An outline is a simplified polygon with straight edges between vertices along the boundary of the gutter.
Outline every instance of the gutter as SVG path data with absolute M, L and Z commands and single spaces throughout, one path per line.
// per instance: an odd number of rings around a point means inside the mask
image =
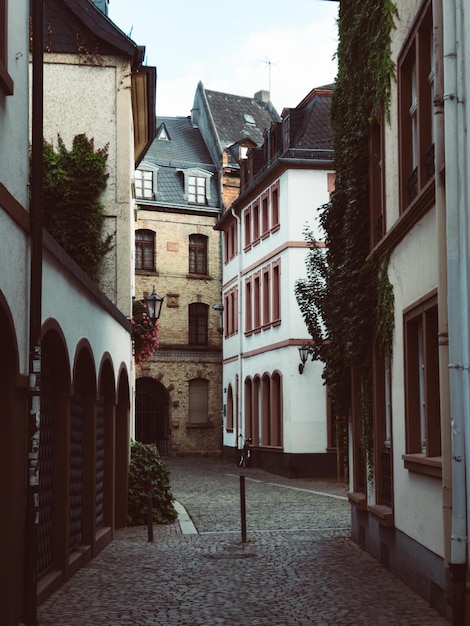
M 453 613 L 453 626 L 465 626 L 465 583 L 467 567 L 467 544 L 468 540 L 467 519 L 467 491 L 470 487 L 467 479 L 468 427 L 466 423 L 470 405 L 469 382 L 468 284 L 469 252 L 468 227 L 466 210 L 467 202 L 465 144 L 466 130 L 463 104 L 465 92 L 461 66 L 465 60 L 463 45 L 463 11 L 462 0 L 442 0 L 443 22 L 444 109 L 446 127 L 445 140 L 446 162 L 446 206 L 448 303 L 449 319 L 449 365 L 451 424 L 452 484 L 452 511 L 451 560 L 449 567 L 452 579 Z

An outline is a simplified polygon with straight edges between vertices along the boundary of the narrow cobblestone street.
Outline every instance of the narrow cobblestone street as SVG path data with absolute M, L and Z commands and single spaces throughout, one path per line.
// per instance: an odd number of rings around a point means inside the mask
M 334 481 L 283 478 L 254 469 L 242 470 L 214 459 L 184 459 L 167 459 L 171 472 L 172 491 L 181 511 L 180 521 L 168 526 L 154 526 L 154 543 L 147 542 L 147 529 L 142 527 L 119 530 L 115 541 L 43 604 L 38 610 L 39 626 L 255 626 L 448 626 L 448 622 L 387 570 L 350 540 L 350 515 L 345 486 Z M 241 541 L 239 473 L 246 476 L 247 542 Z

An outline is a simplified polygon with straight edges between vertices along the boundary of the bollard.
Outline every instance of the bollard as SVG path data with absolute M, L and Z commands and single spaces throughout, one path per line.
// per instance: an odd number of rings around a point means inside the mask
M 148 542 L 153 542 L 153 498 L 152 485 L 150 484 L 146 485 L 147 496 L 147 522 L 148 538 Z
M 241 526 L 242 542 L 245 543 L 247 542 L 246 525 L 246 514 L 245 491 L 245 476 L 240 474 L 240 500 L 241 522 Z

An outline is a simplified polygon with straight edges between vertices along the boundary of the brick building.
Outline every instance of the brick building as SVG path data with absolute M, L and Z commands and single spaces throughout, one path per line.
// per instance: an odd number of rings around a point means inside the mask
M 203 454 L 218 455 L 221 451 L 221 314 L 214 306 L 221 303 L 221 280 L 220 235 L 214 228 L 221 211 L 218 174 L 198 129 L 193 127 L 189 118 L 166 118 L 157 118 L 157 136 L 135 175 L 135 187 L 138 210 L 136 224 L 135 293 L 138 300 L 154 289 L 165 298 L 160 321 L 160 344 L 151 361 L 136 367 L 135 439 L 147 442 L 155 442 L 161 454 Z

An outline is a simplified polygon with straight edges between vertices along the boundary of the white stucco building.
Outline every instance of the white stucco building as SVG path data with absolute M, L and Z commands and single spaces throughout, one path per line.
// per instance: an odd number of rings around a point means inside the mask
M 307 223 L 319 241 L 322 237 L 317 221 L 317 209 L 328 201 L 334 184 L 331 136 L 328 125 L 329 104 L 332 92 L 330 86 L 313 90 L 296 108 L 284 111 L 282 122 L 271 126 L 265 133 L 264 147 L 250 149 L 244 169 L 240 195 L 218 225 L 224 234 L 223 300 L 224 310 L 223 376 L 224 398 L 224 454 L 233 456 L 247 438 L 251 440 L 253 462 L 267 470 L 289 476 L 314 475 L 318 476 L 335 475 L 336 460 L 334 436 L 329 418 L 327 392 L 323 383 L 321 363 L 309 361 L 299 374 L 299 346 L 311 341 L 294 295 L 295 282 L 305 275 L 306 244 L 303 232 Z

